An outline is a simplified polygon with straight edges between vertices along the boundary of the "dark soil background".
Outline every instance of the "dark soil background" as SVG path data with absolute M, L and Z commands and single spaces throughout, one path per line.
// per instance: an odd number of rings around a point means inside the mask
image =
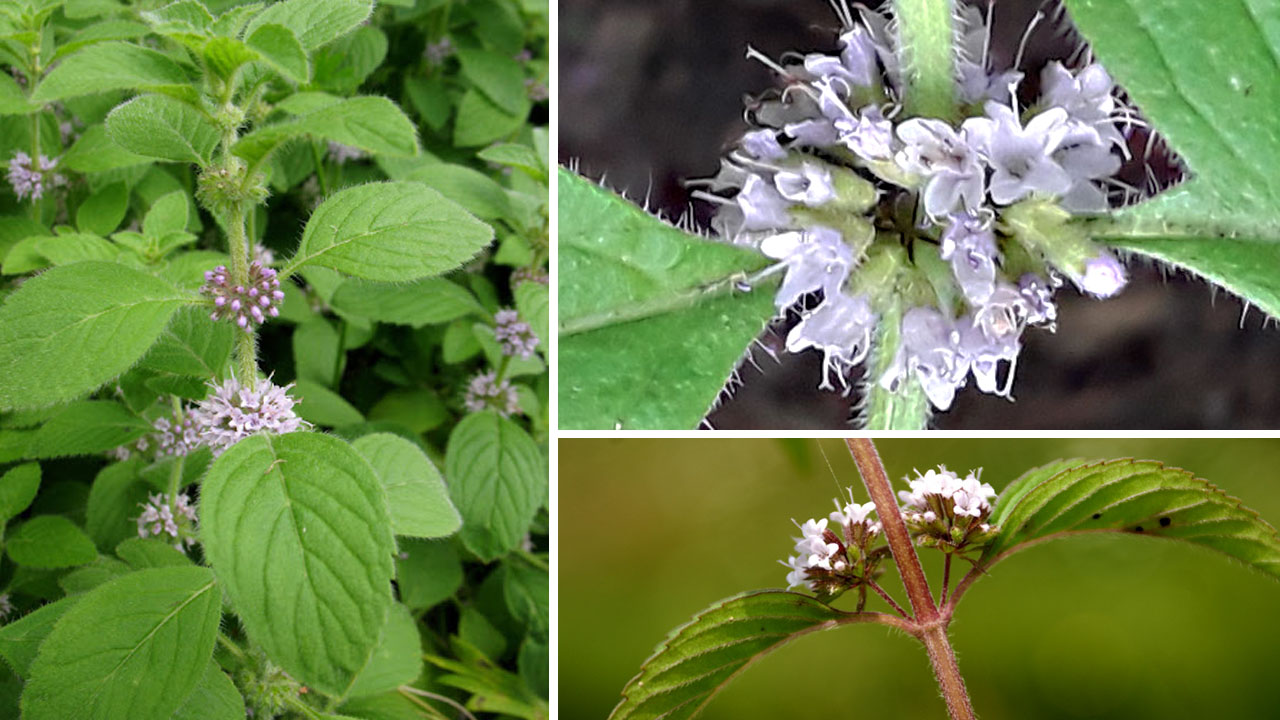
M 675 217 L 691 212 L 705 226 L 710 208 L 692 204 L 681 180 L 714 175 L 721 152 L 746 128 L 742 116 L 743 98 L 773 86 L 766 68 L 743 57 L 748 43 L 775 58 L 788 51 L 835 51 L 838 23 L 826 0 L 560 0 L 559 159 L 576 163 L 581 172 Z M 951 410 L 933 419 L 940 429 L 1017 428 L 1280 428 L 1280 386 L 1276 381 L 1280 334 L 1256 309 L 1242 315 L 1243 303 L 1189 277 L 1168 274 L 1144 261 L 1131 264 L 1131 283 L 1119 297 L 1103 302 L 1083 297 L 1068 287 L 1058 292 L 1059 322 L 1056 334 L 1033 328 L 1026 331 L 1015 384 L 1015 404 L 968 388 L 960 393 Z M 759 370 L 749 365 L 739 371 L 743 382 L 708 419 L 719 429 L 846 429 L 856 399 L 818 391 L 820 355 L 812 351 L 800 356 L 778 353 L 778 361 L 756 351 Z M 993 51 L 997 63 L 1008 63 L 1029 20 L 1041 3 L 1034 0 L 997 0 Z M 1046 58 L 1066 58 L 1075 42 L 1046 21 L 1031 35 L 1023 67 L 1039 68 Z M 780 345 L 779 336 L 767 332 L 761 342 Z M 786 325 L 772 329 L 785 337 Z

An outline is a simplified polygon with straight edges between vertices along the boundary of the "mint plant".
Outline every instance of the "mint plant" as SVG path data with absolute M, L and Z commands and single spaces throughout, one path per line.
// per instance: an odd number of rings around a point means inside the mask
M 1012 58 L 991 54 L 991 28 L 1002 11 L 998 4 L 940 1 L 884 3 L 882 12 L 836 2 L 835 53 L 787 53 L 773 59 L 749 47 L 746 55 L 771 69 L 778 86 L 746 103 L 747 130 L 733 141 L 715 178 L 692 182 L 694 198 L 716 207 L 708 239 L 622 208 L 626 203 L 565 173 L 562 340 L 564 368 L 581 382 L 565 383 L 561 397 L 565 427 L 679 428 L 696 426 L 724 391 L 731 392 L 744 352 L 772 318 L 785 328 L 779 352 L 820 354 L 823 368 L 813 385 L 857 399 L 858 422 L 870 428 L 921 429 L 967 388 L 1012 399 L 1024 334 L 1057 328 L 1057 291 L 1104 299 L 1121 292 L 1129 280 L 1122 260 L 1137 254 L 1202 277 L 1271 313 L 1274 291 L 1253 269 L 1272 266 L 1270 235 L 1256 221 L 1267 214 L 1265 188 L 1238 188 L 1218 157 L 1226 146 L 1275 151 L 1244 129 L 1266 112 L 1268 81 L 1218 51 L 1238 42 L 1262 65 L 1271 49 L 1247 8 L 1223 20 L 1193 49 L 1176 40 L 1196 10 L 1181 3 L 1064 3 L 1085 39 L 1073 54 L 1048 62 L 1024 60 L 1034 20 Z M 1176 154 L 1169 178 L 1132 185 L 1132 170 L 1165 139 Z M 1206 125 L 1203 107 L 1235 109 Z M 1168 89 L 1190 87 L 1185 97 Z
M 0 715 L 27 718 L 410 718 L 485 712 L 530 719 L 546 718 L 549 669 L 547 470 L 547 5 L 523 0 L 478 0 L 465 4 L 359 0 L 116 2 L 23 0 L 0 7 L 0 155 L 9 167 L 0 196 L 0 620 Z
M 1005 557 L 1043 542 L 1088 533 L 1107 533 L 1178 540 L 1215 550 L 1274 577 L 1280 575 L 1280 533 L 1242 503 L 1189 472 L 1146 460 L 1058 460 L 1030 470 L 997 490 L 975 470 L 964 475 L 938 467 L 905 479 L 896 496 L 872 440 L 848 439 L 848 445 L 871 501 L 860 505 L 851 488 L 829 516 L 798 523 L 793 552 L 785 562 L 787 590 L 752 591 L 717 603 L 668 636 L 625 689 L 612 718 L 694 717 L 733 679 L 759 658 L 801 636 L 848 625 L 879 624 L 901 631 L 924 645 L 950 718 L 976 718 L 948 633 L 961 599 Z M 943 556 L 941 583 L 932 587 L 921 566 L 922 556 L 936 552 Z M 883 576 L 896 571 L 908 596 L 901 602 L 884 588 Z M 867 610 L 869 596 L 882 599 L 887 611 Z M 838 609 L 834 604 L 847 592 L 851 609 Z

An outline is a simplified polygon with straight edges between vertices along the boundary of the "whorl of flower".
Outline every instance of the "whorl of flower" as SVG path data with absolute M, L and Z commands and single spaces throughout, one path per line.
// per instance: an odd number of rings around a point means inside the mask
M 185 492 L 173 496 L 162 494 L 151 494 L 147 503 L 142 504 L 143 511 L 137 519 L 138 536 L 142 538 L 155 537 L 174 540 L 173 546 L 181 552 L 195 544 L 196 511 Z
M 788 588 L 799 586 L 821 594 L 834 594 L 857 586 L 874 577 L 877 565 L 883 553 L 873 550 L 872 546 L 882 530 L 880 522 L 871 520 L 870 515 L 875 512 L 874 503 L 859 504 L 853 498 L 849 488 L 849 501 L 842 506 L 840 500 L 833 500 L 837 510 L 826 518 L 818 520 L 810 519 L 803 524 L 795 523 L 801 532 L 801 537 L 793 538 L 795 555 L 780 563 L 789 568 L 787 578 Z
M 507 379 L 498 382 L 496 372 L 490 371 L 478 374 L 472 378 L 468 385 L 464 399 L 465 408 L 471 412 L 479 412 L 492 409 L 505 418 L 520 412 L 517 392 Z
M 518 311 L 511 309 L 501 309 L 495 315 L 495 337 L 501 344 L 503 354 L 509 356 L 519 356 L 524 359 L 531 358 L 540 341 L 529 324 L 519 319 Z
M 333 141 L 328 141 L 328 158 L 340 165 L 347 163 L 349 161 L 355 161 L 362 160 L 368 157 L 368 154 L 358 148 Z
M 438 65 L 442 63 L 456 51 L 450 38 L 446 36 L 433 43 L 427 43 L 424 52 L 424 58 L 432 65 Z
M 549 89 L 547 83 L 534 78 L 527 78 L 524 82 L 527 94 L 530 100 L 535 103 L 546 102 L 549 98 Z
M 980 481 L 981 468 L 962 478 L 940 465 L 936 471 L 931 469 L 911 480 L 906 478 L 910 489 L 898 493 L 899 500 L 904 504 L 902 511 L 909 529 L 920 545 L 938 547 L 946 552 L 959 552 L 986 543 L 997 531 L 987 522 L 992 512 L 991 501 L 997 496 L 992 486 Z
M 241 439 L 257 433 L 282 434 L 294 432 L 305 424 L 294 412 L 295 400 L 288 395 L 288 391 L 294 385 L 277 386 L 268 379 L 259 380 L 254 384 L 243 384 L 234 377 L 210 385 L 212 392 L 190 412 L 205 445 L 209 446 L 216 457 Z
M 202 443 L 193 408 L 184 408 L 171 417 L 159 417 L 153 423 L 154 432 L 150 436 L 155 448 L 155 453 L 158 458 L 187 455 L 199 447 Z
M 40 155 L 37 162 L 33 163 L 32 158 L 26 153 L 19 150 L 9 162 L 7 178 L 20 202 L 28 197 L 33 200 L 40 199 L 48 188 L 65 185 L 66 181 L 65 177 L 55 171 L 59 161 L 57 158 L 51 159 L 44 155 Z
M 802 319 L 787 339 L 787 351 L 821 350 L 824 354 L 822 389 L 846 388 L 851 369 L 865 360 L 878 323 L 891 309 L 900 319 L 898 356 L 888 369 L 870 380 L 895 393 L 907 377 L 921 382 L 932 404 L 945 411 L 971 377 L 980 391 L 1010 397 L 1024 328 L 1055 323 L 1054 293 L 1064 275 L 1084 292 L 1099 298 L 1115 295 L 1126 283 L 1124 268 L 1114 257 L 1066 224 L 1070 214 L 1105 211 L 1122 186 L 1113 179 L 1128 151 L 1118 124 L 1130 119 L 1108 74 L 1095 63 L 1073 70 L 1051 61 L 1040 74 L 1041 97 L 1024 111 L 1015 103 L 1023 72 L 994 66 L 988 54 L 990 19 L 974 6 L 958 7 L 956 83 L 966 117 L 957 122 L 927 117 L 907 117 L 898 103 L 904 94 L 895 36 L 889 19 L 873 11 L 841 12 L 840 53 L 789 54 L 781 65 L 750 49 L 747 54 L 774 69 L 787 88 L 750 104 L 753 125 L 722 161 L 721 171 L 693 196 L 718 205 L 712 226 L 725 241 L 754 248 L 777 263 L 766 272 L 786 272 L 775 299 L 780 317 L 799 309 Z M 920 259 L 926 253 L 949 265 L 955 290 L 940 287 Z M 1061 221 L 1050 233 L 1035 223 L 1054 220 L 1052 212 L 1014 212 L 1037 204 L 1052 206 Z
M 210 316 L 214 320 L 232 320 L 245 332 L 250 332 L 265 321 L 267 317 L 277 317 L 284 298 L 277 272 L 258 261 L 250 263 L 248 285 L 233 285 L 228 269 L 223 265 L 205 273 L 205 282 L 200 291 L 214 299 L 214 309 Z

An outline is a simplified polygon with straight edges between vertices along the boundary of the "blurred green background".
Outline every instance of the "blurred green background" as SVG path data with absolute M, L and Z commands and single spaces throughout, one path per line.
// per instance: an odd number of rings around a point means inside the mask
M 1280 581 L 1200 547 L 1164 540 L 1099 534 L 1050 542 L 1011 556 L 971 589 L 958 609 L 951 634 L 976 710 L 983 720 L 1011 718 L 1224 718 L 1280 718 Z M 795 520 L 826 516 L 839 487 L 854 485 L 855 497 L 866 502 L 865 492 L 842 440 L 570 439 L 559 442 L 559 716 L 565 720 L 600 720 L 609 714 L 622 688 L 667 633 L 713 602 L 741 591 L 783 586 L 786 569 L 775 562 L 791 551 Z M 701 717 L 707 720 L 771 718 L 945 718 L 923 648 L 908 637 L 877 626 L 845 627 L 804 637 L 752 666 L 712 701 Z M 1185 468 L 1241 498 L 1273 525 L 1280 521 L 1280 440 L 914 439 L 876 442 L 892 478 L 942 463 L 960 473 L 983 466 L 983 479 L 1000 490 L 1025 470 L 1059 457 L 1139 457 Z M 942 567 L 936 551 L 921 556 L 936 586 Z M 883 584 L 905 605 L 905 594 L 891 567 Z M 886 609 L 874 596 L 868 609 Z M 852 610 L 853 596 L 836 603 Z

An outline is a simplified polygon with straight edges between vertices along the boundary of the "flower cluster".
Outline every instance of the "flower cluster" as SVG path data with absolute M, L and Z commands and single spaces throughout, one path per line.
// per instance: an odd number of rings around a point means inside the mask
M 969 116 L 956 123 L 938 118 L 903 116 L 900 62 L 887 18 L 863 9 L 860 21 L 846 13 L 838 55 L 808 54 L 779 65 L 751 50 L 748 54 L 770 65 L 787 84 L 783 92 L 756 100 L 749 110 L 755 127 L 744 134 L 697 197 L 719 205 L 712 225 L 724 240 L 756 248 L 777 263 L 767 272 L 784 273 L 775 301 L 780 315 L 820 291 L 817 306 L 800 305 L 800 319 L 786 338 L 786 349 L 795 354 L 811 348 L 824 353 L 822 389 L 848 388 L 847 371 L 866 360 L 875 337 L 898 337 L 897 354 L 870 379 L 894 393 L 907 381 L 918 381 L 934 406 L 946 410 L 970 376 L 981 391 L 1009 397 L 1024 328 L 1036 325 L 1055 327 L 1054 293 L 1065 277 L 1091 296 L 1109 297 L 1125 286 L 1125 271 L 1117 260 L 1068 221 L 1073 214 L 1105 211 L 1127 146 L 1117 124 L 1127 117 L 1109 75 L 1095 63 L 1074 71 L 1052 61 L 1041 72 L 1039 101 L 1020 111 L 1017 98 L 1023 75 L 1016 70 L 991 71 L 986 54 L 986 22 L 978 9 L 962 5 L 957 21 L 957 95 Z M 879 328 L 891 316 L 899 328 Z
M 850 488 L 850 501 L 842 507 L 839 500 L 834 500 L 837 509 L 826 518 L 818 520 L 810 519 L 796 526 L 801 530 L 801 537 L 795 539 L 795 554 L 782 563 L 791 570 L 786 577 L 788 588 L 801 586 L 820 594 L 831 595 L 856 587 L 874 577 L 877 564 L 884 553 L 874 551 L 871 546 L 881 532 L 881 523 L 869 519 L 875 508 L 873 503 L 859 504 L 853 500 Z
M 493 410 L 505 418 L 520 412 L 518 397 L 516 390 L 507 379 L 499 381 L 495 371 L 478 373 L 470 380 L 464 398 L 464 405 L 469 412 L 480 412 L 486 410 Z
M 150 436 L 150 444 L 154 445 L 156 456 L 160 458 L 186 455 L 192 452 L 202 444 L 200 429 L 197 424 L 197 419 L 192 409 L 182 408 L 170 417 L 159 417 L 153 423 L 154 432 Z
M 435 42 L 430 42 L 426 45 L 423 56 L 427 61 L 429 65 L 440 65 L 448 58 L 455 54 L 455 48 L 450 38 L 446 36 Z
M 7 178 L 20 202 L 28 197 L 34 200 L 40 199 L 48 188 L 66 185 L 66 178 L 55 171 L 59 162 L 57 158 L 52 159 L 41 154 L 35 162 L 27 153 L 18 151 L 9 162 Z
M 503 309 L 495 313 L 495 337 L 501 344 L 503 354 L 509 356 L 518 356 L 525 360 L 531 358 L 539 343 L 539 339 L 528 323 L 520 320 L 517 310 L 512 309 Z
M 525 282 L 533 282 L 548 286 L 549 280 L 547 273 L 539 269 L 533 268 L 518 268 L 510 275 L 510 284 L 512 289 Z
M 284 298 L 277 272 L 258 261 L 250 263 L 247 285 L 233 285 L 227 266 L 219 266 L 213 270 L 205 272 L 205 282 L 201 289 L 202 293 L 214 298 L 214 309 L 210 317 L 214 320 L 232 320 L 246 332 L 250 332 L 269 317 L 277 317 Z
M 305 424 L 293 411 L 295 401 L 287 392 L 294 385 L 278 386 L 267 379 L 250 384 L 242 384 L 234 376 L 218 384 L 211 385 L 211 392 L 191 413 L 203 442 L 211 448 L 216 457 L 240 440 L 256 433 L 284 434 L 296 431 Z
M 12 604 L 10 595 L 9 593 L 0 594 L 0 619 L 3 619 L 13 612 L 14 608 Z
M 148 503 L 142 504 L 143 512 L 137 519 L 138 535 L 142 538 L 166 536 L 174 541 L 174 547 L 183 552 L 196 543 L 195 534 L 196 512 L 185 492 L 173 496 L 162 494 L 149 495 Z
M 931 469 L 911 480 L 907 479 L 910 490 L 897 493 L 904 505 L 903 514 L 909 529 L 920 545 L 937 547 L 946 552 L 960 552 L 986 543 L 996 531 L 988 522 L 992 509 L 990 502 L 997 494 L 990 484 L 980 482 L 981 468 L 963 478 L 940 465 L 936 471 Z
M 350 161 L 359 161 L 367 158 L 368 154 L 358 148 L 333 141 L 329 141 L 327 155 L 332 161 L 340 165 L 344 164 Z

